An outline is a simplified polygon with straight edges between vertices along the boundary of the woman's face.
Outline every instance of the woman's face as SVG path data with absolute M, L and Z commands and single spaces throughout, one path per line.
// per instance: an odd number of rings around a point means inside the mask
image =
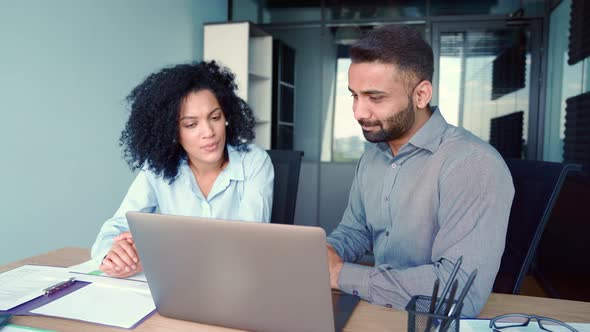
M 191 162 L 195 165 L 211 165 L 219 163 L 223 160 L 226 137 L 226 119 L 219 103 L 214 94 L 209 90 L 201 90 L 197 92 L 192 92 L 188 94 L 182 103 L 179 118 L 179 142 L 186 152 Z

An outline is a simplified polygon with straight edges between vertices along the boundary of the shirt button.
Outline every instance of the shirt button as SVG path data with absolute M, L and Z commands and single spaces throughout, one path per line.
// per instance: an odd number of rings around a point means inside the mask
M 389 236 L 389 231 L 386 231 L 385 235 L 388 236 Z
M 203 203 L 202 208 L 202 212 L 204 217 L 210 217 L 211 215 L 211 211 L 210 207 L 207 203 Z
M 397 166 L 397 164 L 396 163 L 392 163 L 391 166 L 391 167 L 395 169 Z
M 358 296 L 358 291 L 354 290 L 352 291 L 354 292 L 352 292 L 354 296 Z

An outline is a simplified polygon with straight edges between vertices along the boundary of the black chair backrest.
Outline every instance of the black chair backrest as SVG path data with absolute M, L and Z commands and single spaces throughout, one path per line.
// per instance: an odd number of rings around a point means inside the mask
M 518 294 L 522 283 L 529 269 L 544 229 L 568 172 L 580 170 L 579 165 L 539 161 L 512 159 L 505 159 L 506 163 L 511 173 L 515 189 L 515 194 L 510 214 L 505 247 L 499 271 L 493 287 L 494 292 Z
M 271 223 L 294 224 L 294 219 L 299 178 L 301 161 L 304 152 L 291 150 L 267 150 L 274 167 L 274 177 L 273 202 L 271 219 Z

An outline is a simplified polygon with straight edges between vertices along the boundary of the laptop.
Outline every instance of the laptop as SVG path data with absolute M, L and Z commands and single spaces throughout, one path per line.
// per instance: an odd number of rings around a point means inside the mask
M 247 222 L 133 212 L 128 212 L 126 216 L 138 250 L 153 299 L 160 314 L 172 318 L 251 331 L 267 332 L 274 331 L 341 331 L 359 299 L 355 296 L 344 294 L 332 294 L 329 282 L 325 233 L 321 228 L 315 227 Z

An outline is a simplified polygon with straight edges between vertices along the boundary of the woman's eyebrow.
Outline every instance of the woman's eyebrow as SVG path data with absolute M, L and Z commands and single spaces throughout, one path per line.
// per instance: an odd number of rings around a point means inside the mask
M 196 116 L 184 116 L 180 118 L 179 121 L 182 121 L 188 119 L 198 119 L 198 117 Z M 207 116 L 208 116 L 217 111 L 221 111 L 221 109 L 220 107 L 216 107 L 207 114 Z

